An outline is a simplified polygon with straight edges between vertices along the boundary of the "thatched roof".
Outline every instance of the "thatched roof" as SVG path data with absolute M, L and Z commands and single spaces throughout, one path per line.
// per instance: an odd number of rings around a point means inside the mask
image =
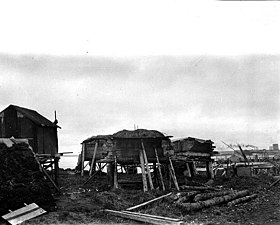
M 91 142 L 91 141 L 103 139 L 104 140 L 108 139 L 121 138 L 161 138 L 163 139 L 171 137 L 172 136 L 166 136 L 160 132 L 155 130 L 138 129 L 136 130 L 131 131 L 129 130 L 124 130 L 117 132 L 112 135 L 101 135 L 93 136 L 83 141 L 83 143 Z
M 118 132 L 114 134 L 113 135 L 114 138 L 165 138 L 166 136 L 160 132 L 155 130 L 138 129 L 136 130 L 131 131 L 129 130 L 123 130 Z

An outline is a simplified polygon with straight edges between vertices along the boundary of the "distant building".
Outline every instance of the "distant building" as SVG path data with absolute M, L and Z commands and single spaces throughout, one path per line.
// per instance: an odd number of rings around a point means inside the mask
M 29 143 L 32 147 L 35 153 L 55 155 L 58 151 L 58 147 L 57 128 L 61 128 L 57 125 L 57 121 L 53 122 L 44 117 L 37 112 L 33 110 L 13 105 L 10 105 L 0 113 L 0 138 L 12 138 L 10 137 L 18 138 L 23 138 L 28 139 Z

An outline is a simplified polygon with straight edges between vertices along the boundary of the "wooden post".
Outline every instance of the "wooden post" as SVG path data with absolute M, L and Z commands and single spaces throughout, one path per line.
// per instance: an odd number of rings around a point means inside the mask
M 169 156 L 168 159 L 169 157 L 170 167 L 170 172 L 176 188 L 178 191 L 180 190 L 179 187 L 175 173 L 175 171 L 171 160 Z
M 207 174 L 210 179 L 214 179 L 214 174 L 213 170 L 212 161 L 208 161 L 207 160 L 206 165 Z
M 54 172 L 55 182 L 58 187 L 58 183 L 59 171 L 59 157 L 56 157 L 55 155 L 54 162 Z
M 161 167 L 159 160 L 158 153 L 157 154 L 157 150 L 155 147 L 155 153 L 158 165 L 159 174 L 160 180 L 162 187 L 163 191 L 165 191 L 165 187 L 162 174 Z
M 115 157 L 114 162 L 114 189 L 118 189 L 118 185 L 117 174 L 118 170 L 117 172 L 117 157 L 115 154 L 115 156 L 114 159 Z
M 139 149 L 139 153 L 140 163 L 142 173 L 143 189 L 144 192 L 148 191 L 147 182 L 145 169 L 144 164 L 143 152 L 142 149 Z
M 149 166 L 147 157 L 146 152 L 144 146 L 143 140 L 141 140 L 143 154 L 144 158 L 144 162 L 146 166 L 148 177 L 149 182 L 151 190 L 155 189 L 154 188 L 151 175 L 150 171 L 150 167 Z
M 84 176 L 84 168 L 85 154 L 85 143 L 82 143 L 82 154 L 81 169 L 81 176 Z
M 113 174 L 113 170 L 114 172 L 112 162 L 111 162 L 107 164 L 107 174 L 109 185 L 112 187 L 114 185 Z
M 92 159 L 91 163 L 89 176 L 91 176 L 92 175 L 93 167 L 95 164 L 94 163 L 96 155 L 98 144 L 98 142 L 96 141 L 94 150 Z

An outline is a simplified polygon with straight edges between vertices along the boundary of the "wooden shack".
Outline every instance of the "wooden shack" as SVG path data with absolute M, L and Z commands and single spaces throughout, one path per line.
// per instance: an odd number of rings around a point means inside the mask
M 179 140 L 173 140 L 172 143 L 174 151 L 174 155 L 172 158 L 173 160 L 178 162 L 177 165 L 179 165 L 181 161 L 182 162 L 187 165 L 187 171 L 189 171 L 189 176 L 191 177 L 195 175 L 196 164 L 204 164 L 205 167 L 209 178 L 214 178 L 213 170 L 212 166 L 213 160 L 211 157 L 216 153 L 214 151 L 215 147 L 213 144 L 215 143 L 210 140 L 206 140 L 190 137 L 186 137 L 188 138 L 177 139 Z
M 160 132 L 155 130 L 138 129 L 131 131 L 127 130 L 123 130 L 113 134 L 114 135 L 100 135 L 91 137 L 83 141 L 82 143 L 84 151 L 84 161 L 91 161 L 94 153 L 95 145 L 97 145 L 97 149 L 95 159 L 98 162 L 113 162 L 116 155 L 118 163 L 123 164 L 139 164 L 139 153 L 142 148 L 142 143 L 143 143 L 147 156 L 149 163 L 156 162 L 155 149 L 157 150 L 158 156 L 160 160 L 164 160 L 167 152 L 172 148 L 171 143 L 170 136 L 166 136 Z
M 28 139 L 29 143 L 32 147 L 34 152 L 40 154 L 45 154 L 54 155 L 58 153 L 58 147 L 57 128 L 61 127 L 57 126 L 57 121 L 52 122 L 37 112 L 33 110 L 21 107 L 15 105 L 11 105 L 7 107 L 7 108 L 0 112 L 0 137 L 5 138 L 12 138 L 10 137 Z

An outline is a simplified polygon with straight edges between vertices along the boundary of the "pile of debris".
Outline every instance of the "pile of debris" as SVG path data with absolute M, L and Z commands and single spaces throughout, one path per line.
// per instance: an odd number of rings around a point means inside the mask
M 173 198 L 175 201 L 175 205 L 182 209 L 182 211 L 187 212 L 194 211 L 213 206 L 215 205 L 226 204 L 229 206 L 233 206 L 253 199 L 257 197 L 257 194 L 252 194 L 247 190 L 243 190 L 239 191 L 230 189 L 218 189 L 213 187 L 197 186 L 180 186 L 185 192 L 180 192 L 176 194 Z
M 52 195 L 51 190 L 43 174 L 40 170 L 39 164 L 37 162 L 31 149 L 29 148 L 30 146 L 24 143 L 13 144 L 13 147 L 8 147 L 4 144 L 0 142 L 0 207 L 0 215 L 3 215 L 7 213 L 11 210 L 13 211 L 22 207 L 26 204 L 36 203 L 37 204 L 44 209 L 48 211 L 53 211 L 55 207 L 54 199 Z

